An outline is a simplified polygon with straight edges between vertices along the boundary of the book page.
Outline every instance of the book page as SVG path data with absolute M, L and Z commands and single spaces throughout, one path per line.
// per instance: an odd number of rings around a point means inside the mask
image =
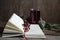
M 32 24 L 30 25 L 30 29 L 27 33 L 26 31 L 26 37 L 29 38 L 46 38 L 42 30 L 39 26 L 38 24 Z
M 9 25 L 9 27 L 13 29 L 14 28 L 14 29 L 18 29 L 21 30 L 19 32 L 21 31 L 21 33 L 24 33 L 24 30 L 23 30 L 23 24 L 24 24 L 24 22 L 23 19 L 18 16 L 18 15 L 15 14 L 14 12 L 13 14 L 9 20 L 6 25 Z M 5 33 L 6 31 L 4 30 Z M 5 29 L 7 26 L 6 26 Z M 8 23 L 10 23 L 8 24 Z M 9 25 L 10 24 L 10 25 Z M 11 25 L 11 26 L 10 26 Z

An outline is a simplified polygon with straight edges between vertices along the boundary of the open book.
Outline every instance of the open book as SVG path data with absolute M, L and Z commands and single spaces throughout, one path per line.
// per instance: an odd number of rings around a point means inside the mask
M 23 18 L 21 18 L 14 13 L 11 17 L 7 23 L 3 32 L 4 33 L 24 33 L 23 27 L 24 21 L 21 19 Z
M 23 25 L 24 23 L 23 19 L 19 17 L 19 16 L 14 13 L 9 20 L 6 25 L 4 29 L 2 37 L 8 37 L 17 36 L 24 35 Z M 30 26 L 30 30 L 27 32 L 25 34 L 27 38 L 46 38 L 43 32 L 39 26 L 38 24 L 31 24 Z M 4 34 L 5 34 L 5 35 L 4 36 Z M 7 34 L 9 35 L 6 35 Z

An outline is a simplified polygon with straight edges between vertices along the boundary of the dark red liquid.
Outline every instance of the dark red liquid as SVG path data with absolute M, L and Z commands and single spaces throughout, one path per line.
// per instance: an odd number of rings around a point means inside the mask
M 40 19 L 40 11 L 33 10 L 33 12 L 31 9 L 30 14 L 30 15 L 27 19 L 30 24 L 38 24 L 38 23 Z

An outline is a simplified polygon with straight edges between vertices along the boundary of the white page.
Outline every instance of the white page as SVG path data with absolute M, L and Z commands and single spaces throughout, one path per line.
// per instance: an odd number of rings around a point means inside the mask
M 9 29 L 4 29 L 4 33 L 20 33 L 20 32 L 15 30 Z
M 29 38 L 46 38 L 42 30 L 39 26 L 38 24 L 32 24 L 30 25 L 30 29 L 27 33 L 26 31 L 26 37 Z
M 18 36 L 22 36 L 24 34 L 3 34 L 2 38 L 3 37 L 4 38 L 8 38 Z
M 10 24 L 11 23 L 21 30 L 23 31 L 21 32 L 24 32 L 23 27 L 24 22 L 22 18 L 21 19 L 18 15 L 17 16 L 14 12 L 12 16 L 9 20 Z
M 27 33 L 26 31 L 26 34 L 25 34 L 27 38 L 46 38 L 45 34 L 43 32 L 39 26 L 38 24 L 32 24 L 30 25 L 30 29 Z M 6 35 L 1 37 L 10 37 L 15 36 L 19 36 L 18 33 L 17 35 L 11 35 L 13 36 Z M 22 35 L 21 33 L 20 35 Z
M 12 26 L 6 25 L 6 26 L 5 30 L 6 28 L 15 30 L 20 31 L 19 28 L 16 28 Z

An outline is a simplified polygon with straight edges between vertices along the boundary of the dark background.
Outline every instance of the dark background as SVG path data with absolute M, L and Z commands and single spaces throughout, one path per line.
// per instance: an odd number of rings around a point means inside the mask
M 3 23 L 5 25 L 8 20 L 13 13 L 15 13 L 19 15 L 20 16 L 24 16 L 24 19 L 29 16 L 29 12 L 31 8 L 33 8 L 37 10 L 38 9 L 40 9 L 41 15 L 42 18 L 48 23 L 60 23 L 60 0 L 0 0 L 0 22 L 3 26 Z

